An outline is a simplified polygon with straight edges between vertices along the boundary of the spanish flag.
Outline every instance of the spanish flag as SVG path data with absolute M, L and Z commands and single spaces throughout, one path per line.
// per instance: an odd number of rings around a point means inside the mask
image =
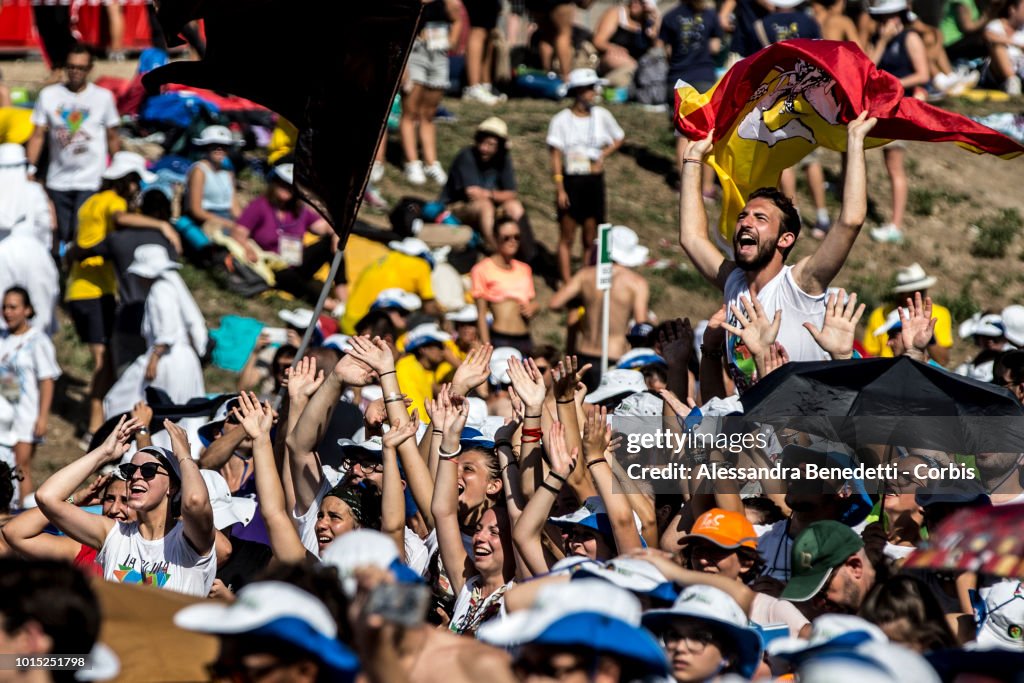
M 724 190 L 720 233 L 725 245 L 730 245 L 735 219 L 753 189 L 777 185 L 781 173 L 818 147 L 845 152 L 846 124 L 865 110 L 879 119 L 865 145 L 869 149 L 896 140 L 953 142 L 975 153 L 987 153 L 1010 159 L 1024 152 L 1024 146 L 999 133 L 965 117 L 905 96 L 897 77 L 879 70 L 854 42 L 796 39 L 774 44 L 735 64 L 711 90 L 702 94 L 682 81 L 676 89 L 676 124 L 683 136 L 699 140 L 715 129 L 714 151 L 711 160 Z

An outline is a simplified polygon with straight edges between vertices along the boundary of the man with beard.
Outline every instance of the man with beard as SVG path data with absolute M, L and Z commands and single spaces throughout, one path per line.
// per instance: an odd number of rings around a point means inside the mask
M 827 356 L 802 325 L 808 322 L 820 328 L 824 318 L 826 290 L 843 265 L 860 231 L 866 216 L 866 186 L 864 139 L 877 122 L 865 112 L 847 125 L 847 163 L 842 207 L 837 222 L 814 253 L 791 265 L 784 264 L 799 235 L 801 224 L 799 215 L 791 201 L 775 188 L 760 188 L 751 193 L 745 206 L 738 216 L 732 242 L 734 261 L 726 259 L 709 237 L 707 217 L 701 190 L 701 178 L 704 160 L 712 150 L 713 131 L 705 139 L 693 142 L 684 154 L 681 172 L 680 219 L 680 243 L 702 276 L 724 291 L 726 304 L 741 307 L 741 297 L 757 298 L 766 312 L 783 315 L 777 339 L 793 361 L 828 360 Z M 752 383 L 754 359 L 733 334 L 727 336 L 727 361 L 730 373 L 741 390 Z M 736 325 L 735 316 L 729 306 L 730 323 Z
M 1018 453 L 978 453 L 975 457 L 975 465 L 981 477 L 981 483 L 990 496 L 993 505 L 1004 505 L 1024 503 L 1024 487 L 1021 480 L 1021 461 L 1024 454 Z
M 793 602 L 811 602 L 810 607 L 816 614 L 829 613 L 856 614 L 875 581 L 875 571 L 865 552 L 863 540 L 857 533 L 842 523 L 825 520 L 811 524 L 795 538 L 792 553 L 793 575 L 780 597 Z

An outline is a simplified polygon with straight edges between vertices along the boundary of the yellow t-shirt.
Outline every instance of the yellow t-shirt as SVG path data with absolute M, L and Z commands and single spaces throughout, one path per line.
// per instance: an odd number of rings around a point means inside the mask
M 114 229 L 113 216 L 128 209 L 127 201 L 111 189 L 93 195 L 83 203 L 78 214 L 78 233 L 76 241 L 77 246 L 88 249 L 102 242 Z M 113 265 L 97 255 L 71 265 L 67 286 L 66 301 L 95 299 L 105 295 L 116 295 L 116 277 Z
M 892 309 L 878 307 L 872 311 L 867 322 L 865 334 L 862 343 L 865 351 L 872 356 L 887 357 L 893 357 L 892 351 L 887 344 L 888 335 L 875 336 L 873 332 L 884 324 L 888 315 Z M 953 343 L 951 314 L 947 308 L 938 304 L 933 304 L 931 316 L 937 320 L 934 332 L 934 336 L 937 344 L 945 348 L 951 348 Z
M 0 143 L 8 143 L 25 144 L 31 136 L 34 130 L 34 126 L 31 120 L 32 110 L 15 107 L 2 107 L 0 111 Z
M 399 359 L 395 366 L 396 376 L 400 389 L 412 402 L 409 408 L 410 413 L 414 410 L 418 410 L 420 419 L 429 424 L 429 418 L 426 413 L 425 402 L 433 397 L 434 385 L 449 380 L 454 368 L 447 362 L 443 363 L 433 372 L 423 367 L 413 354 L 409 354 Z
M 430 264 L 422 258 L 410 256 L 398 252 L 390 251 L 387 255 L 373 263 L 364 270 L 350 289 L 345 312 L 340 324 L 342 333 L 351 335 L 355 333 L 355 326 L 361 318 L 365 316 L 381 291 L 391 288 L 399 288 L 418 295 L 423 301 L 432 300 L 434 296 L 431 280 L 431 271 Z

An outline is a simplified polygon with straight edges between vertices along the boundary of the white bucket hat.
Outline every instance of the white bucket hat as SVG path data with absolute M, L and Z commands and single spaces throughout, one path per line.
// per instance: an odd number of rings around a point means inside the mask
M 201 474 L 206 484 L 213 513 L 215 529 L 220 530 L 237 523 L 247 526 L 254 518 L 257 505 L 255 499 L 239 496 L 232 496 L 227 483 L 222 475 L 212 470 L 202 469 Z
M 193 144 L 197 146 L 222 145 L 234 146 L 238 144 L 231 132 L 227 127 L 219 125 L 207 126 L 202 130 L 199 137 L 192 139 Z
M 1004 335 L 1007 340 L 1016 346 L 1020 347 L 1024 346 L 1024 306 L 1014 304 L 1007 307 L 1003 310 L 1001 316 L 1004 328 Z
M 928 275 L 919 263 L 914 263 L 909 266 L 898 270 L 896 276 L 896 284 L 891 291 L 894 293 L 908 293 L 927 289 L 931 287 L 937 282 L 937 278 Z
M 611 228 L 610 241 L 610 249 L 612 261 L 626 267 L 637 267 L 645 263 L 649 254 L 649 249 L 639 244 L 639 239 L 635 231 L 625 226 L 618 225 Z
M 132 173 L 137 173 L 144 183 L 152 183 L 159 179 L 157 175 L 147 170 L 145 158 L 138 153 L 126 151 L 121 151 L 114 154 L 110 164 L 101 175 L 104 180 L 116 180 L 124 177 Z
M 570 72 L 566 86 L 568 91 L 578 88 L 590 87 L 607 85 L 608 81 L 599 77 L 594 69 L 586 68 L 575 69 Z
M 127 272 L 144 278 L 155 279 L 166 271 L 180 269 L 181 265 L 171 259 L 165 247 L 154 244 L 140 246 L 135 250 L 132 263 L 127 267 Z

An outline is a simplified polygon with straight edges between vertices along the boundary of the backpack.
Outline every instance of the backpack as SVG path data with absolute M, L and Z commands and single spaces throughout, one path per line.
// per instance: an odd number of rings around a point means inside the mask
M 222 287 L 233 293 L 246 298 L 250 298 L 268 290 L 270 286 L 263 277 L 243 262 L 233 256 L 227 249 L 217 248 L 209 273 Z
M 653 49 L 640 57 L 633 81 L 631 99 L 643 104 L 657 105 L 665 103 L 669 65 L 667 59 L 662 51 L 657 49 Z

